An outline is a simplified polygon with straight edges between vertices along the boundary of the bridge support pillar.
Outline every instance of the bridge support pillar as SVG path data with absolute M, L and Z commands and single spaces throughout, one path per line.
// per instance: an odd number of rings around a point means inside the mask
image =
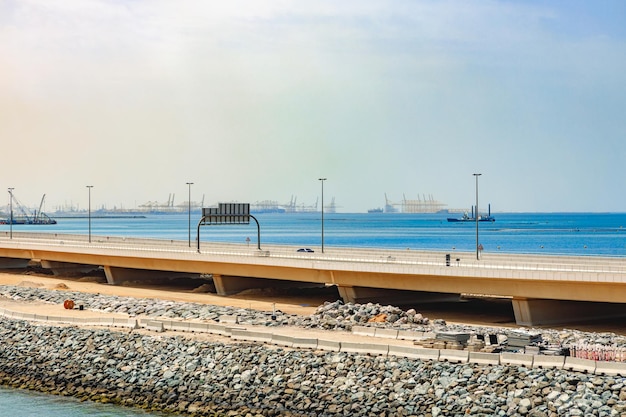
M 23 269 L 27 267 L 28 267 L 30 260 L 28 259 L 12 258 L 0 258 L 0 269 Z
M 152 270 L 138 269 L 104 266 L 104 270 L 106 278 L 108 284 L 114 285 L 118 285 L 124 282 L 137 281 L 142 281 L 148 283 L 156 283 L 169 281 L 178 278 L 197 277 L 201 274 L 195 273 L 188 273 Z
M 338 286 L 339 295 L 345 303 L 357 303 L 361 304 L 371 302 L 380 303 L 403 304 L 403 305 L 420 303 L 460 301 L 460 294 L 449 293 L 429 292 L 401 290 L 372 288 L 370 287 Z
M 552 324 L 559 324 L 571 322 L 580 322 L 611 318 L 626 317 L 626 304 L 620 303 L 606 303 L 560 300 L 517 298 L 512 298 L 512 304 L 517 325 L 530 326 Z
M 100 268 L 96 265 L 79 264 L 74 263 L 51 261 L 45 260 L 41 260 L 41 267 L 47 269 L 51 270 L 55 276 L 76 276 L 91 272 Z
M 307 282 L 282 280 L 277 279 L 230 276 L 218 274 L 213 274 L 213 282 L 215 286 L 217 294 L 224 296 L 235 294 L 242 291 L 250 289 L 273 288 L 277 289 L 294 288 L 312 288 L 325 286 L 321 284 Z

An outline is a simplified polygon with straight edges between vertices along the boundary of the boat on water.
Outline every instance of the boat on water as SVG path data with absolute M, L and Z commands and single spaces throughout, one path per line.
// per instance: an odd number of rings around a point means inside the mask
M 52 225 L 57 224 L 56 220 L 51 218 L 44 213 L 42 213 L 37 217 L 21 217 L 23 216 L 17 217 L 4 219 L 0 219 L 0 224 L 26 225 Z
M 476 222 L 477 220 L 474 213 L 474 208 L 472 205 L 472 212 L 470 216 L 466 211 L 461 218 L 447 218 L 447 222 Z M 491 216 L 490 207 L 489 203 L 488 210 L 488 215 L 478 215 L 478 222 L 495 222 L 495 217 Z
M 373 209 L 368 209 L 367 212 L 370 213 L 383 213 L 383 209 L 381 208 L 371 208 Z
M 5 218 L 0 220 L 0 224 L 19 225 L 52 225 L 57 224 L 57 221 L 50 217 L 42 211 L 43 204 L 45 199 L 45 193 L 42 198 L 38 210 L 35 210 L 33 214 L 29 214 L 28 210 L 17 200 L 12 192 L 10 194 L 11 201 L 10 214 Z M 16 209 L 21 214 L 15 215 L 13 209 L 13 203 L 15 203 Z

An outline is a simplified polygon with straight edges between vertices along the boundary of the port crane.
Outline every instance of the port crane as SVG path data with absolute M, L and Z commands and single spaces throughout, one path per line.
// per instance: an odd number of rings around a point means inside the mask
M 12 216 L 13 224 L 25 224 L 38 225 L 57 224 L 56 220 L 52 219 L 43 212 L 42 209 L 44 202 L 45 198 L 45 194 L 43 194 L 39 207 L 32 215 L 30 215 L 24 205 L 17 199 L 13 193 L 11 194 L 12 203 L 15 203 L 15 206 L 21 215 L 16 216 Z M 11 222 L 8 219 L 7 222 Z

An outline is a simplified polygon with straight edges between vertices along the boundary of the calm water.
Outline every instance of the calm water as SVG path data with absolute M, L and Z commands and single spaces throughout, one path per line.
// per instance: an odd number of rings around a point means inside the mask
M 479 238 L 486 251 L 509 253 L 534 253 L 603 256 L 623 256 L 626 252 L 626 213 L 587 214 L 583 213 L 495 213 L 496 223 L 479 223 Z M 418 215 L 398 214 L 329 214 L 324 214 L 324 240 L 326 247 L 334 246 L 438 250 L 474 250 L 476 239 L 475 223 L 449 223 L 445 214 Z M 130 409 L 77 402 L 69 399 L 0 388 L 0 414 L 16 417 L 44 416 L 53 417 L 113 416 L 130 417 L 156 415 Z M 189 218 L 187 214 L 165 215 L 149 215 L 144 218 L 115 219 L 109 218 L 96 218 L 94 213 L 91 226 L 93 235 L 160 238 L 164 239 L 187 240 L 189 236 Z M 300 214 L 256 214 L 261 230 L 261 244 L 280 244 L 317 248 L 321 243 L 321 213 L 304 213 Z M 245 243 L 248 236 L 254 245 L 257 240 L 256 222 L 252 221 L 248 226 L 203 226 L 200 232 L 202 241 L 219 241 L 237 243 Z M 13 230 L 52 233 L 88 234 L 88 218 L 58 218 L 58 224 L 47 226 L 13 226 Z M 200 213 L 192 213 L 191 239 L 195 240 Z M 1 225 L 0 232 L 9 231 L 9 226 Z
M 21 390 L 16 390 L 0 387 L 0 416 L 23 417 L 137 417 L 165 417 L 168 415 L 157 413 L 147 413 L 137 409 L 125 408 L 104 404 L 85 402 L 80 402 L 74 399 Z
M 494 223 L 483 222 L 479 224 L 479 239 L 486 252 L 563 254 L 575 255 L 620 256 L 626 254 L 626 213 L 498 213 Z M 324 217 L 324 244 L 328 246 L 440 250 L 473 251 L 476 243 L 476 223 L 449 223 L 445 214 L 356 214 L 326 213 Z M 92 217 L 92 235 L 160 238 L 164 239 L 187 240 L 189 236 L 189 218 L 186 213 L 173 215 L 149 215 L 144 218 L 117 219 Z M 261 244 L 282 244 L 315 248 L 321 246 L 321 213 L 290 214 L 255 214 L 260 225 L 261 235 Z M 256 224 L 252 219 L 250 225 L 204 226 L 200 228 L 201 241 L 220 241 L 236 243 L 243 243 L 250 237 L 250 244 L 256 245 L 257 231 Z M 13 231 L 27 231 L 53 233 L 88 233 L 88 218 L 73 219 L 59 218 L 57 225 L 43 226 L 13 226 Z M 195 241 L 200 212 L 193 212 L 191 219 L 191 240 Z M 0 231 L 7 231 L 10 226 L 2 225 Z

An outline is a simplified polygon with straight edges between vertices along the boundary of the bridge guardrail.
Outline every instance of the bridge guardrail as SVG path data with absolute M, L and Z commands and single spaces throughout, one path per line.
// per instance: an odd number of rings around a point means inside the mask
M 300 262 L 304 260 L 314 262 L 322 270 L 326 262 L 338 263 L 345 262 L 368 264 L 373 268 L 383 270 L 409 268 L 437 268 L 438 275 L 447 275 L 446 268 L 468 268 L 493 272 L 489 275 L 499 274 L 503 271 L 536 271 L 552 273 L 611 274 L 626 275 L 626 262 L 625 258 L 605 257 L 576 257 L 556 255 L 527 255 L 492 253 L 483 254 L 481 261 L 476 260 L 473 252 L 450 251 L 452 261 L 448 267 L 445 262 L 446 252 L 428 251 L 410 249 L 404 250 L 330 247 L 323 253 L 305 253 L 297 252 L 297 247 L 278 245 L 264 245 L 264 251 L 267 256 L 258 257 L 258 250 L 246 244 L 214 242 L 203 242 L 202 253 L 198 254 L 195 248 L 189 248 L 187 241 L 141 238 L 130 238 L 114 236 L 92 236 L 92 243 L 88 242 L 88 236 L 72 234 L 13 232 L 13 239 L 8 239 L 8 233 L 0 233 L 0 246 L 11 247 L 24 247 L 29 244 L 70 247 L 83 251 L 92 248 L 107 250 L 118 250 L 147 253 L 170 253 L 194 259 L 203 256 L 245 257 L 247 263 L 262 263 L 279 260 Z M 458 270 L 450 269 L 449 275 L 458 274 Z

